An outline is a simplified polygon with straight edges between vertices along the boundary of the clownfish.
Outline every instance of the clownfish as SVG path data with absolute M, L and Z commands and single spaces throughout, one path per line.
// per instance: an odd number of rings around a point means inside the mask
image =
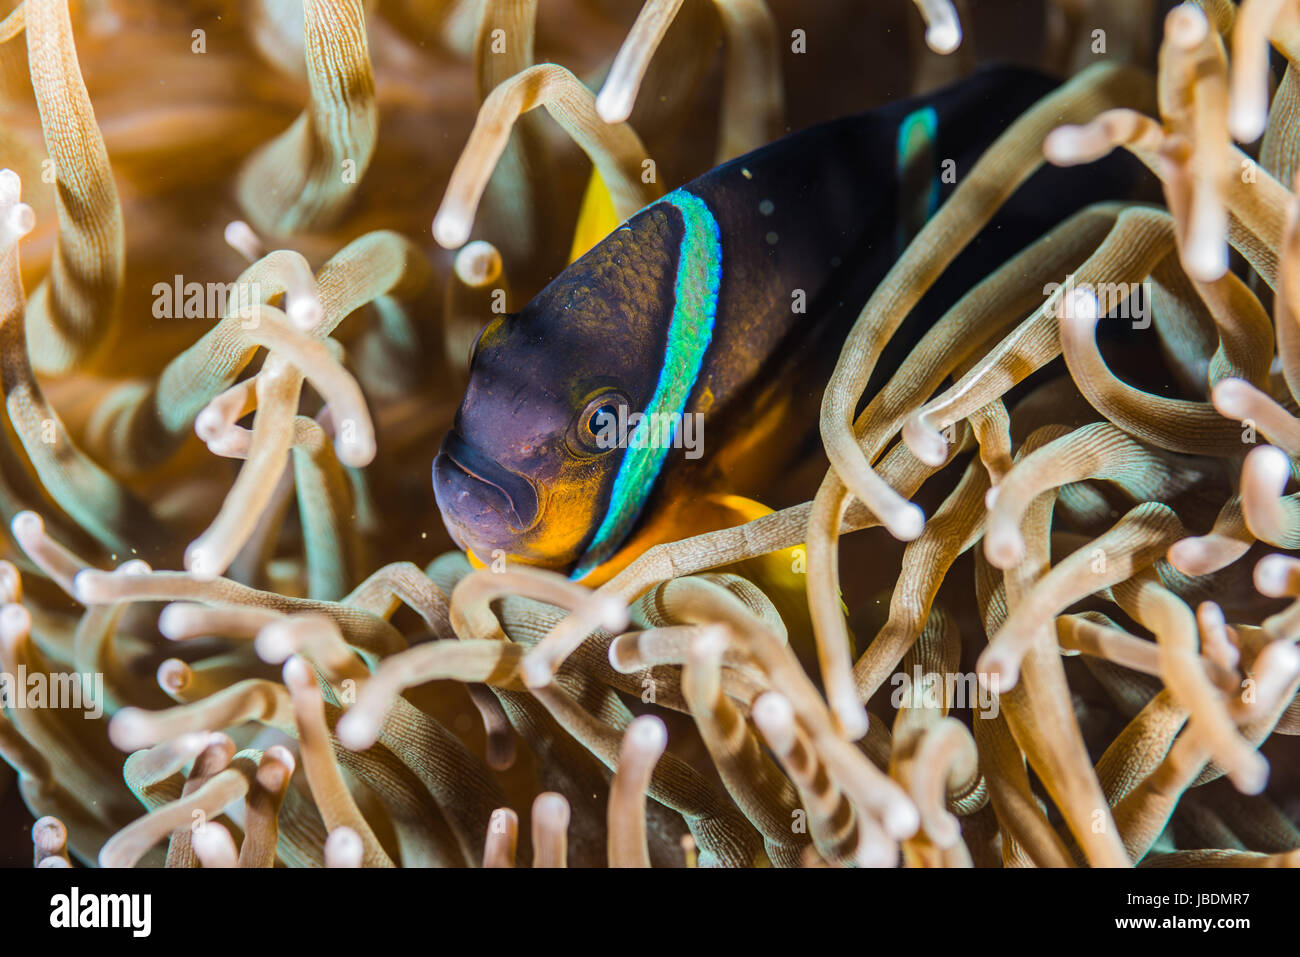
M 1030 71 L 997 67 L 933 94 L 809 128 L 717 167 L 644 208 L 575 260 L 517 313 L 494 318 L 482 330 L 472 350 L 467 391 L 433 464 L 433 487 L 451 539 L 485 565 L 497 558 L 564 571 L 573 579 L 598 584 L 651 545 L 728 525 L 718 500 L 763 496 L 770 484 L 820 449 L 817 430 L 820 395 L 854 319 L 904 247 L 998 134 L 1056 83 Z M 1036 172 L 923 299 L 883 355 L 877 377 L 891 371 L 928 327 L 958 296 L 1020 248 L 1088 203 L 1132 193 L 1137 164 L 1119 158 L 1081 171 L 1046 167 Z

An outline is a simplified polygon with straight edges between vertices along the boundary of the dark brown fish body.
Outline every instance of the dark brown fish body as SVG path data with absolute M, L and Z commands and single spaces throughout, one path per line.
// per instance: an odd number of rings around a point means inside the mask
M 854 320 L 916 226 L 919 185 L 921 219 L 935 208 L 1003 129 L 1054 84 L 1035 74 L 1001 68 L 944 91 L 803 131 L 715 169 L 638 213 L 558 276 L 519 312 L 489 324 L 477 344 L 468 392 L 436 463 L 433 484 L 452 537 L 487 562 L 498 549 L 515 560 L 567 570 L 579 579 L 608 562 L 666 501 L 712 489 L 763 498 L 775 478 L 817 444 L 817 411 L 822 389 Z M 1007 257 L 1089 202 L 1133 192 L 1133 169 L 1114 165 L 1087 172 L 1043 169 L 1026 184 L 914 312 L 884 355 L 878 375 L 890 371 L 948 305 Z

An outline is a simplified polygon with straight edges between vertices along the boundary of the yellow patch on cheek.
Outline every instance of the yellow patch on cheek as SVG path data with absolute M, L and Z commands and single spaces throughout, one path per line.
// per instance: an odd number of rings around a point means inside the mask
M 576 560 L 579 543 L 586 539 L 599 522 L 601 515 L 597 510 L 602 486 L 602 475 L 598 472 L 583 475 L 572 475 L 551 484 L 541 521 L 520 544 L 520 560 L 529 563 L 552 565 L 566 564 Z

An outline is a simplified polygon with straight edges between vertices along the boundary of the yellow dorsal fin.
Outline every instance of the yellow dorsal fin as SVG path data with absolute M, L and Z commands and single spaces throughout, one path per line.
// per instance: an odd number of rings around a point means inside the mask
M 569 262 L 575 261 L 608 235 L 620 225 L 610 193 L 598 171 L 593 167 L 583 199 L 573 239 Z

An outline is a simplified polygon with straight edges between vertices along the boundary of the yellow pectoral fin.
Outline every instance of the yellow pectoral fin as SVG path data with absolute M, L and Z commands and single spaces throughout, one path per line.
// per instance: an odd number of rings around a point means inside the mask
M 791 646 L 806 666 L 815 667 L 816 655 L 814 634 L 807 600 L 806 547 L 802 544 L 741 561 L 725 568 L 750 580 L 767 595 L 786 624 Z M 772 513 L 773 509 L 741 495 L 709 495 L 706 500 L 721 513 L 721 520 L 716 527 L 735 527 Z M 850 631 L 850 652 L 853 653 L 853 637 Z
M 594 587 L 605 582 L 655 544 L 680 540 L 707 533 L 739 526 L 772 513 L 772 508 L 740 495 L 713 493 L 700 496 L 679 496 L 667 503 L 609 560 L 594 570 L 583 582 Z M 786 625 L 791 646 L 805 667 L 815 671 L 817 667 L 814 633 L 807 601 L 806 548 L 801 544 L 722 567 L 716 570 L 730 572 L 748 579 L 767 595 Z M 854 641 L 850 631 L 850 653 Z
M 603 584 L 653 546 L 745 524 L 772 513 L 772 508 L 740 495 L 715 493 L 698 496 L 677 496 L 665 504 L 612 556 L 583 579 L 582 584 L 593 588 Z M 807 601 L 806 546 L 797 545 L 718 568 L 748 579 L 767 595 L 786 626 L 791 647 L 805 667 L 816 672 L 817 662 L 814 633 Z M 470 553 L 469 560 L 476 568 L 485 566 Z M 853 635 L 849 631 L 850 652 L 853 653 Z
M 571 264 L 616 229 L 620 224 L 611 195 L 598 171 L 593 168 L 583 199 L 574 235 L 569 260 Z

